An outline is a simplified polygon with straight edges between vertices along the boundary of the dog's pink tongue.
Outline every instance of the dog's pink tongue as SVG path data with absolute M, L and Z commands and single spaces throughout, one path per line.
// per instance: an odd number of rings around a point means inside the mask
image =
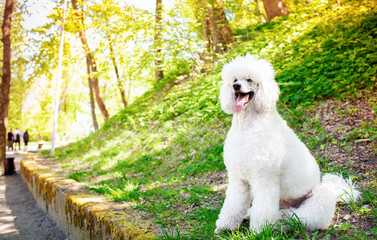
M 236 100 L 234 107 L 236 111 L 241 111 L 244 107 L 248 100 L 248 95 L 247 95 L 243 97 L 240 94 Z

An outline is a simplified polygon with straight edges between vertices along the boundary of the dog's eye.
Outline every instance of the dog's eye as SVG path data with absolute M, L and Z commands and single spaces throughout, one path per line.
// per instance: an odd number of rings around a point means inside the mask
M 252 82 L 252 79 L 245 79 L 249 82 Z
M 234 83 L 238 81 L 237 79 L 234 79 Z

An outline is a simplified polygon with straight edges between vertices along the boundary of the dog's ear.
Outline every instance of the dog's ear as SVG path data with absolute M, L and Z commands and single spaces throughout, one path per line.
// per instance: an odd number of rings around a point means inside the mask
M 235 110 L 234 109 L 234 97 L 232 89 L 227 83 L 223 83 L 222 88 L 221 86 L 219 98 L 221 103 L 221 107 L 224 112 L 229 114 L 233 114 Z
M 258 59 L 259 69 L 263 69 L 263 73 L 262 75 L 263 81 L 260 82 L 256 93 L 255 100 L 255 109 L 259 112 L 267 112 L 271 110 L 276 107 L 276 104 L 279 98 L 280 90 L 278 85 L 274 78 L 275 76 L 275 72 L 273 66 L 266 60 Z
M 269 81 L 264 81 L 260 83 L 255 97 L 255 109 L 259 112 L 266 112 L 270 111 L 276 107 L 276 104 L 279 98 L 280 89 L 279 89 L 278 85 L 275 80 L 267 80 Z

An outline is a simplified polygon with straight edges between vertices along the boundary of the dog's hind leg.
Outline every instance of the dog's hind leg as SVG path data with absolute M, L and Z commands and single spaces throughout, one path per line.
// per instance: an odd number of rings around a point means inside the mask
M 240 179 L 236 176 L 229 176 L 229 180 L 228 187 L 226 193 L 226 197 L 218 219 L 216 222 L 216 228 L 215 233 L 219 233 L 223 229 L 232 230 L 236 230 L 242 222 L 245 217 L 251 202 L 251 198 L 250 187 L 248 183 Z
M 357 201 L 360 194 L 350 179 L 346 180 L 341 177 L 342 176 L 331 174 L 325 174 L 322 180 L 321 184 L 317 185 L 312 191 L 312 196 L 303 202 L 301 206 L 297 208 L 292 208 L 283 210 L 287 216 L 291 216 L 295 215 L 305 224 L 307 229 L 311 231 L 326 228 L 330 224 L 335 211 L 337 201 L 341 200 L 345 202 L 353 201 Z
M 306 229 L 313 231 L 318 229 L 322 229 L 329 225 L 334 214 L 337 198 L 337 196 L 327 188 L 320 185 L 317 185 L 312 191 L 312 196 L 303 202 L 303 204 L 298 208 L 292 208 L 283 210 L 286 216 L 295 216 L 299 218 L 302 223 L 306 225 Z
M 283 210 L 287 216 L 291 216 L 295 215 L 306 225 L 306 229 L 312 231 L 325 228 L 331 223 L 331 220 L 334 215 L 336 202 L 339 201 L 348 202 L 353 201 L 357 201 L 361 193 L 356 188 L 350 179 L 345 180 L 340 175 L 326 174 L 322 178 L 322 182 L 312 190 L 312 196 L 303 202 L 303 204 L 298 208 L 292 208 Z

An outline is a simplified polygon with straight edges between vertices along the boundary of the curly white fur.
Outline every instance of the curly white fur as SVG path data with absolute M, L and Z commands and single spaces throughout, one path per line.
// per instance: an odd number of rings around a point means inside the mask
M 225 141 L 224 150 L 224 160 L 228 173 L 228 186 L 225 200 L 216 224 L 216 233 L 223 229 L 234 230 L 238 228 L 244 218 L 249 217 L 251 228 L 259 232 L 265 223 L 273 223 L 285 216 L 296 214 L 309 230 L 325 228 L 330 222 L 335 212 L 335 207 L 340 195 L 351 197 L 356 202 L 360 194 L 350 180 L 345 180 L 339 175 L 328 174 L 324 175 L 321 183 L 319 166 L 305 145 L 299 139 L 277 112 L 276 107 L 280 91 L 278 85 L 274 79 L 274 70 L 272 65 L 266 60 L 250 55 L 236 57 L 232 62 L 225 65 L 222 72 L 223 84 L 220 91 L 221 108 L 227 113 L 233 114 L 232 125 Z M 307 194 L 311 195 L 298 208 L 292 207 L 280 209 L 278 202 L 301 198 Z

